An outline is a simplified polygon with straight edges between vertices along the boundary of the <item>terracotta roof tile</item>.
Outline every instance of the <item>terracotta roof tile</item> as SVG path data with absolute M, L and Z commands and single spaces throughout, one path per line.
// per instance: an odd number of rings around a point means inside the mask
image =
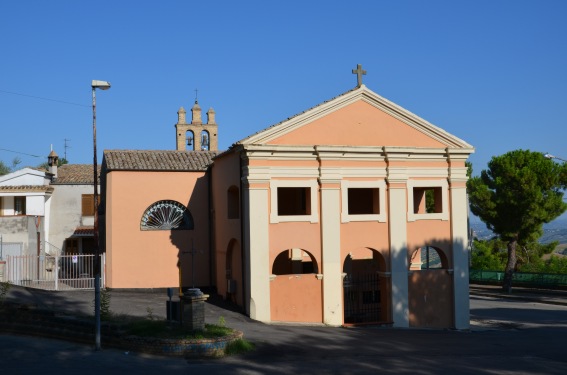
M 57 179 L 51 184 L 93 184 L 93 164 L 65 164 L 57 168 Z M 102 167 L 98 166 L 98 176 L 100 179 L 100 171 Z
M 119 170 L 128 170 L 132 171 L 136 170 L 155 171 L 205 171 L 212 164 L 212 160 L 220 151 L 187 151 L 165 150 L 104 150 L 104 162 L 108 171 Z
M 94 226 L 79 226 L 77 227 L 76 227 L 72 236 L 75 237 L 90 236 L 94 236 Z
M 54 188 L 48 185 L 20 185 L 18 186 L 0 186 L 0 192 L 53 192 Z

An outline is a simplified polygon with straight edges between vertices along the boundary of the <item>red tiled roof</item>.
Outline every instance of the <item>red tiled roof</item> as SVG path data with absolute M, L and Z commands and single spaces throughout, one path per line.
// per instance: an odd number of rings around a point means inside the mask
M 212 160 L 220 151 L 187 151 L 165 150 L 104 150 L 104 162 L 108 171 L 119 170 L 134 171 L 138 170 L 153 171 L 205 171 L 212 164 Z
M 74 232 L 72 236 L 76 237 L 93 236 L 94 236 L 94 226 L 78 226 L 80 227 L 76 227 Z
M 21 185 L 17 186 L 0 186 L 0 192 L 46 192 L 50 193 L 54 190 L 52 186 L 46 185 Z
M 93 184 L 93 164 L 65 164 L 57 168 L 57 177 L 52 184 Z M 98 176 L 100 179 L 100 172 L 101 168 L 99 164 L 98 169 Z

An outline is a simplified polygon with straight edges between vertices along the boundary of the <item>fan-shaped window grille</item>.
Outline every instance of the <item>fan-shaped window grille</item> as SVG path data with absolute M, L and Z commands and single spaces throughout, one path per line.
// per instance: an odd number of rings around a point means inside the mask
M 192 216 L 185 206 L 178 202 L 170 200 L 162 200 L 153 204 L 148 208 L 147 208 L 142 217 L 140 226 L 142 230 L 188 230 L 193 229 L 194 226 Z

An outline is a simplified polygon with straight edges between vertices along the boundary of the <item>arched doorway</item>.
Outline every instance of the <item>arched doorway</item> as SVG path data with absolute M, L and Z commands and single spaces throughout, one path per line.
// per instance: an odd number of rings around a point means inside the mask
M 344 324 L 381 324 L 390 322 L 390 277 L 386 267 L 386 261 L 380 252 L 369 248 L 361 248 L 349 253 L 345 259 L 343 266 Z

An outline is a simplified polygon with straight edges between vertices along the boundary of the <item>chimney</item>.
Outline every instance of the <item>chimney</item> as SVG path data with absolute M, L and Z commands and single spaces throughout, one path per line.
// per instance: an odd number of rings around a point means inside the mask
M 53 173 L 53 179 L 56 179 L 57 177 L 58 156 L 58 155 L 52 150 L 48 156 L 48 166 L 49 166 L 48 170 L 52 175 Z

